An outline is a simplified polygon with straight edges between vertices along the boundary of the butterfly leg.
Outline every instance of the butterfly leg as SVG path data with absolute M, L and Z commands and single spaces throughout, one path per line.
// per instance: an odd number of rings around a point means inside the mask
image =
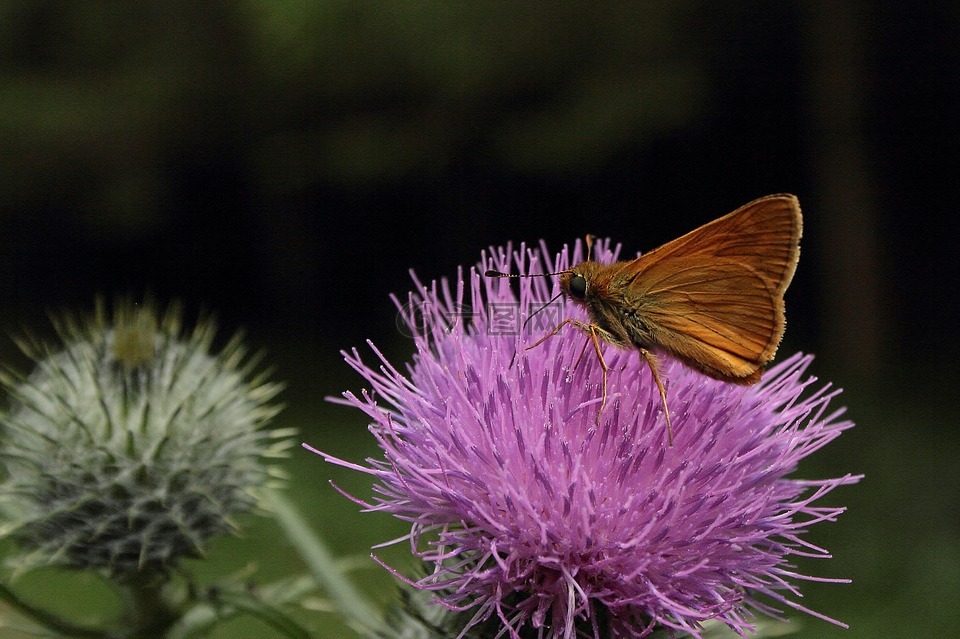
M 599 343 L 599 327 L 594 324 L 589 324 L 573 318 L 567 318 L 552 330 L 530 346 L 526 347 L 526 350 L 532 349 L 546 341 L 546 339 L 555 335 L 567 324 L 571 324 L 587 333 L 588 334 L 603 368 L 604 372 L 610 370 L 602 356 Z M 574 368 L 578 367 L 589 343 L 585 343 L 574 365 Z
M 545 342 L 549 338 L 559 333 L 562 328 L 568 324 L 573 324 L 583 329 L 586 325 L 582 322 L 573 318 L 567 318 L 560 323 L 548 333 L 531 345 L 527 346 L 525 350 L 529 350 L 534 348 Z
M 599 424 L 600 417 L 607 401 L 607 383 L 608 373 L 611 369 L 604 359 L 600 345 L 600 340 L 598 336 L 598 326 L 591 324 L 584 327 L 588 331 L 602 370 L 602 398 L 600 407 L 597 416 L 597 423 Z
M 671 417 L 668 407 L 665 387 L 659 373 L 659 366 L 656 358 L 652 352 L 640 347 L 640 352 L 646 361 L 651 372 L 658 389 L 662 404 L 667 425 L 668 437 L 670 446 L 673 447 L 673 437 Z
M 607 381 L 608 373 L 611 369 L 603 357 L 600 342 L 600 334 L 601 328 L 595 324 L 589 324 L 573 318 L 567 318 L 560 323 L 552 330 L 526 349 L 526 351 L 540 345 L 549 338 L 557 334 L 566 324 L 571 324 L 587 333 L 593 346 L 601 367 L 602 373 L 602 398 L 600 408 L 597 415 L 597 419 L 598 423 L 607 400 Z M 574 366 L 578 366 L 587 348 L 586 342 Z
M 597 414 L 597 422 L 598 424 L 607 399 L 607 381 L 608 373 L 611 369 L 603 357 L 600 344 L 599 329 L 595 324 L 587 324 L 572 319 L 572 323 L 583 330 L 588 333 L 590 339 L 585 343 L 575 364 L 574 369 L 578 366 L 584 355 L 589 344 L 593 345 L 596 354 L 602 370 L 602 395 L 601 404 Z

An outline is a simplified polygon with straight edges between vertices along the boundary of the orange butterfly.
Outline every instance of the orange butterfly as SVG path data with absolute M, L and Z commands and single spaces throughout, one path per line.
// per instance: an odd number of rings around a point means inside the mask
M 569 317 L 531 347 L 535 347 L 570 323 L 587 332 L 603 369 L 603 397 L 600 412 L 606 401 L 606 381 L 609 368 L 602 356 L 600 340 L 618 347 L 637 349 L 648 364 L 661 398 L 671 444 L 673 435 L 665 388 L 653 350 L 661 350 L 714 379 L 750 385 L 760 380 L 763 366 L 773 359 L 784 332 L 785 322 L 783 297 L 796 269 L 803 221 L 796 196 L 781 194 L 759 198 L 730 213 L 633 260 L 602 265 L 589 259 L 567 270 L 545 275 L 559 275 L 561 291 L 588 311 L 589 324 Z M 487 271 L 488 277 L 508 276 L 498 271 Z

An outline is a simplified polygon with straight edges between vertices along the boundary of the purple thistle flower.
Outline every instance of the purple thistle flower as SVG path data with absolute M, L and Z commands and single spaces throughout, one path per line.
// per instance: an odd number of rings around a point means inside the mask
M 497 617 L 503 626 L 498 636 L 520 637 L 521 630 L 546 639 L 580 636 L 644 637 L 659 627 L 701 636 L 703 622 L 716 619 L 742 635 L 751 631 L 754 610 L 780 618 L 784 605 L 839 624 L 796 603 L 796 580 L 847 581 L 798 575 L 789 556 L 829 557 L 828 552 L 801 538 L 813 523 L 834 520 L 845 508 L 813 505 L 837 486 L 856 483 L 859 475 L 822 480 L 787 479 L 800 461 L 854 425 L 827 407 L 838 391 L 826 386 L 812 390 L 815 379 L 803 376 L 813 358 L 798 353 L 767 371 L 761 384 L 745 387 L 714 380 L 664 357 L 661 370 L 667 383 L 675 440 L 670 448 L 659 396 L 647 366 L 636 351 L 603 348 L 610 370 L 607 404 L 599 418 L 602 370 L 582 331 L 569 327 L 534 348 L 527 348 L 567 316 L 587 320 L 580 307 L 558 300 L 536 315 L 523 331 L 518 318 L 546 304 L 558 291 L 555 278 L 487 279 L 479 274 L 490 268 L 527 274 L 561 270 L 584 259 L 580 243 L 560 254 L 548 270 L 541 262 L 548 251 L 496 249 L 464 278 L 460 270 L 454 290 L 446 280 L 425 287 L 413 276 L 418 291 L 399 307 L 418 351 L 403 373 L 370 344 L 380 362 L 370 367 L 354 349 L 344 359 L 368 381 L 372 389 L 337 400 L 365 411 L 384 456 L 360 466 L 319 452 L 327 461 L 370 474 L 376 479 L 373 503 L 357 502 L 412 523 L 408 539 L 414 554 L 429 566 L 429 575 L 408 582 L 452 610 L 473 612 L 467 627 Z M 593 247 L 599 261 L 613 261 L 617 253 L 603 240 Z

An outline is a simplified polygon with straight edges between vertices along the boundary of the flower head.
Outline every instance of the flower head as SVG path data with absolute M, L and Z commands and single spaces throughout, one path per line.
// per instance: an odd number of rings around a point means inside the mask
M 600 365 L 582 332 L 569 327 L 528 351 L 527 347 L 565 318 L 587 319 L 576 305 L 550 301 L 558 291 L 551 278 L 487 279 L 478 275 L 490 268 L 524 274 L 563 270 L 583 257 L 579 243 L 545 268 L 546 250 L 494 250 L 452 288 L 446 281 L 418 288 L 401 308 L 418 350 L 405 372 L 393 366 L 370 344 L 380 363 L 370 366 L 354 351 L 344 357 L 370 383 L 370 391 L 345 394 L 345 402 L 366 412 L 384 456 L 361 467 L 326 455 L 326 460 L 371 474 L 376 480 L 371 510 L 384 511 L 411 523 L 409 538 L 413 551 L 429 568 L 427 576 L 409 582 L 451 609 L 473 611 L 472 624 L 496 618 L 511 638 L 533 629 L 538 637 L 644 637 L 658 627 L 698 634 L 705 620 L 718 620 L 741 634 L 750 631 L 753 610 L 777 615 L 784 606 L 806 610 L 795 603 L 797 574 L 790 563 L 791 555 L 827 557 L 827 552 L 802 539 L 810 524 L 836 518 L 843 508 L 815 506 L 814 502 L 837 486 L 857 482 L 857 476 L 811 481 L 787 478 L 801 460 L 853 425 L 827 407 L 837 392 L 803 377 L 812 358 L 797 354 L 768 370 L 760 385 L 744 387 L 713 380 L 674 361 L 664 360 L 675 440 L 670 447 L 658 391 L 639 353 L 606 346 L 603 356 L 610 366 L 607 405 L 597 418 L 602 398 Z M 608 242 L 593 246 L 599 261 L 615 259 Z M 518 318 L 547 304 L 524 328 Z
M 112 317 L 101 304 L 95 317 L 84 321 L 69 319 L 57 327 L 64 344 L 55 346 L 24 342 L 21 347 L 35 362 L 34 371 L 25 377 L 8 371 L 0 380 L 10 396 L 10 407 L 0 418 L 0 455 L 7 474 L 0 487 L 4 524 L 0 532 L 16 539 L 22 549 L 21 565 L 54 564 L 96 569 L 118 578 L 145 571 L 167 571 L 182 557 L 199 555 L 210 537 L 233 530 L 232 516 L 255 508 L 257 491 L 271 475 L 265 458 L 278 455 L 289 443 L 288 433 L 260 430 L 278 410 L 270 401 L 280 388 L 253 373 L 256 361 L 246 359 L 240 340 L 233 339 L 220 354 L 210 353 L 215 329 L 208 320 L 186 335 L 177 308 L 159 318 L 154 304 L 118 303 Z

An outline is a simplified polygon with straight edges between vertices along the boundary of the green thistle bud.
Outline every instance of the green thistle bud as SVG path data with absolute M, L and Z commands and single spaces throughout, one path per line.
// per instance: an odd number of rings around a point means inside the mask
M 183 331 L 179 308 L 168 309 L 161 320 L 154 304 L 117 303 L 111 317 L 101 302 L 89 320 L 68 319 L 56 326 L 63 343 L 55 349 L 31 340 L 19 344 L 36 366 L 26 378 L 10 372 L 0 374 L 0 382 L 11 398 L 8 411 L 0 417 L 0 455 L 7 474 L 0 487 L 4 520 L 0 535 L 13 537 L 22 551 L 17 562 L 24 567 L 49 564 L 96 569 L 117 578 L 145 572 L 167 572 L 180 558 L 200 556 L 209 538 L 235 530 L 233 516 L 258 506 L 257 490 L 276 474 L 266 459 L 280 456 L 290 444 L 289 432 L 261 430 L 280 408 L 270 403 L 281 387 L 253 373 L 257 362 L 248 358 L 237 337 L 218 354 L 210 353 L 215 329 L 210 321 L 201 321 L 189 335 Z

